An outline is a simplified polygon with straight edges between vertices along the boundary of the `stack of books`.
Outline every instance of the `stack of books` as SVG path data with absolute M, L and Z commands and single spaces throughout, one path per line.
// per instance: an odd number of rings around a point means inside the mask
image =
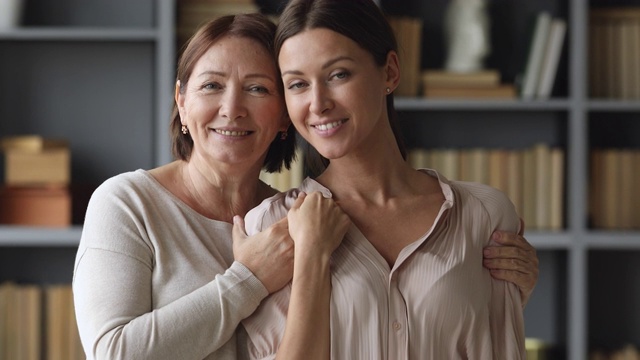
M 502 84 L 500 72 L 492 68 L 473 72 L 455 72 L 444 70 L 425 70 L 422 74 L 422 95 L 427 98 L 484 99 L 490 98 L 497 99 L 512 99 L 517 97 L 517 91 L 513 84 Z
M 531 36 L 529 50 L 523 76 L 520 92 L 520 97 L 525 100 L 538 99 L 547 99 L 551 96 L 556 77 L 560 57 L 565 41 L 567 24 L 565 19 L 552 17 L 548 12 L 540 12 L 536 18 L 535 25 Z
M 432 168 L 451 180 L 476 182 L 486 184 L 502 191 L 510 198 L 527 229 L 534 229 L 555 231 L 562 230 L 564 221 L 565 181 L 565 155 L 563 149 L 540 143 L 529 148 L 516 150 L 477 148 L 451 149 L 414 149 L 409 152 L 408 161 L 415 168 Z
M 4 156 L 4 183 L 0 190 L 0 223 L 16 225 L 62 227 L 71 225 L 71 197 L 69 188 L 71 161 L 70 150 L 65 140 L 46 139 L 35 135 L 9 137 L 2 139 L 1 146 Z
M 609 229 L 640 229 L 640 190 L 638 186 L 640 182 L 640 149 L 624 149 L 606 148 L 604 149 L 594 149 L 591 154 L 590 172 L 590 197 L 589 208 L 591 223 L 594 228 Z
M 52 360 L 77 360 L 85 358 L 78 332 L 73 304 L 72 290 L 70 285 L 45 285 L 47 286 L 18 284 L 11 282 L 0 283 L 0 359 L 12 359 L 35 360 L 45 359 Z
M 196 31 L 200 26 L 209 21 L 221 16 L 234 14 L 259 12 L 259 7 L 255 4 L 253 0 L 179 0 L 177 4 L 177 17 L 176 38 L 179 50 Z
M 640 8 L 634 7 L 627 8 L 595 8 L 590 11 L 589 28 L 589 88 L 590 96 L 594 98 L 617 99 L 640 99 Z
M 395 16 L 389 16 L 388 21 L 396 37 L 398 45 L 398 55 L 401 69 L 400 76 L 400 82 L 394 92 L 397 96 L 417 97 L 419 93 L 421 62 L 421 52 L 423 20 L 419 18 Z

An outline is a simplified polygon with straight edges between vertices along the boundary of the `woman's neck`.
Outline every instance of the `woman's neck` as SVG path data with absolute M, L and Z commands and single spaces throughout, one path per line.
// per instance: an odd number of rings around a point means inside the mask
M 330 189 L 337 199 L 343 198 L 361 198 L 378 203 L 383 203 L 390 198 L 397 197 L 412 189 L 409 185 L 412 180 L 415 170 L 403 159 L 399 150 L 394 142 L 393 146 L 378 146 L 365 152 L 355 152 L 339 159 L 332 159 L 327 169 L 316 180 Z

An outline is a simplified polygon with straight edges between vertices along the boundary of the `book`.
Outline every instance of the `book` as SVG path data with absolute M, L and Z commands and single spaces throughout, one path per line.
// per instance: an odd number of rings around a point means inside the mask
M 565 159 L 563 150 L 559 148 L 552 148 L 550 154 L 550 179 L 549 202 L 549 230 L 561 230 L 563 226 L 564 200 L 564 185 L 565 181 L 564 170 Z
M 603 195 L 601 204 L 602 208 L 602 212 L 601 227 L 607 229 L 615 229 L 619 227 L 620 210 L 619 203 L 621 197 L 620 186 L 620 161 L 617 149 L 605 149 L 603 152 L 603 171 L 602 186 L 599 190 Z
M 407 160 L 410 165 L 415 169 L 426 168 L 428 167 L 428 153 L 426 149 L 419 148 L 413 149 L 408 153 Z
M 544 54 L 545 45 L 547 41 L 552 18 L 549 12 L 539 12 L 536 18 L 534 30 L 531 38 L 529 50 L 525 67 L 520 96 L 524 99 L 532 99 L 536 96 L 537 83 L 540 76 L 540 71 Z
M 524 149 L 522 157 L 522 214 L 521 216 L 525 223 L 525 228 L 532 229 L 536 229 L 540 227 L 537 221 L 536 211 L 537 207 L 537 199 L 538 193 L 536 185 L 536 163 L 533 149 Z
M 66 306 L 67 298 L 65 285 L 50 285 L 45 290 L 45 309 L 46 313 L 45 324 L 45 340 L 47 355 L 47 359 L 52 360 L 60 360 L 69 359 L 68 342 L 69 327 L 68 320 L 68 307 Z
M 536 144 L 533 148 L 534 165 L 535 183 L 535 190 L 536 194 L 535 199 L 535 223 L 537 228 L 542 229 L 549 229 L 550 225 L 550 192 L 551 188 L 550 183 L 551 173 L 551 152 L 549 146 L 546 144 Z
M 500 84 L 501 77 L 499 71 L 492 69 L 488 69 L 484 70 L 464 73 L 460 72 L 455 72 L 444 70 L 425 70 L 422 74 L 422 84 L 424 88 L 433 87 L 494 87 Z
M 633 194 L 638 183 L 634 183 L 634 172 L 640 171 L 634 167 L 633 160 L 633 154 L 632 150 L 626 149 L 618 150 L 620 172 L 619 177 L 620 188 L 619 209 L 619 224 L 618 228 L 623 229 L 633 229 L 633 217 L 639 215 L 633 213 Z
M 451 86 L 437 87 L 433 86 L 424 88 L 423 96 L 428 98 L 473 99 L 513 99 L 517 98 L 517 88 L 512 84 L 503 84 L 493 87 L 449 87 Z
M 640 7 L 611 7 L 609 8 L 595 8 L 590 10 L 589 23 L 589 76 L 590 96 L 596 98 L 623 99 L 640 99 Z
M 602 150 L 593 150 L 590 155 L 589 186 L 589 201 L 588 208 L 591 226 L 595 228 L 602 227 L 602 221 L 601 217 L 605 194 L 603 187 L 604 168 L 603 155 Z
M 555 18 L 551 20 L 551 22 L 548 37 L 546 44 L 540 72 L 540 77 L 537 86 L 536 97 L 546 99 L 550 97 L 556 75 L 560 57 L 564 43 L 567 25 L 565 19 Z
M 398 48 L 398 56 L 401 70 L 400 73 L 400 81 L 394 93 L 398 96 L 417 96 L 419 93 L 420 77 L 421 55 L 422 33 L 423 22 L 421 18 L 408 17 L 404 16 L 389 16 L 388 21 L 397 40 Z
M 512 150 L 507 153 L 507 186 L 506 193 L 514 205 L 518 214 L 522 219 L 523 209 L 523 189 L 522 191 L 523 183 L 523 152 L 521 151 Z M 526 224 L 524 225 L 530 226 L 530 224 Z
M 507 175 L 508 176 L 507 168 L 508 164 L 508 151 L 501 149 L 493 149 L 489 151 L 489 174 L 488 185 L 500 190 L 507 194 L 508 187 L 507 183 L 508 183 Z

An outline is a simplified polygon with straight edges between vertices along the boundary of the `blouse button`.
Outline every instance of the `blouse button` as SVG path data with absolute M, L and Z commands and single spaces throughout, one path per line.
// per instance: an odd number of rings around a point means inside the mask
M 397 331 L 401 329 L 401 325 L 398 321 L 394 321 L 393 324 L 393 329 Z

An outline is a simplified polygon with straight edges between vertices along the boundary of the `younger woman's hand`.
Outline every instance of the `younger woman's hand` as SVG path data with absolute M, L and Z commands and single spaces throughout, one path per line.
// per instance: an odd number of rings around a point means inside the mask
M 321 192 L 314 192 L 310 194 L 300 193 L 294 204 L 288 214 L 289 232 L 295 244 L 296 252 L 301 251 L 312 251 L 331 256 L 329 255 L 338 247 L 350 225 L 351 221 L 347 214 L 339 207 L 333 199 L 324 197 Z

